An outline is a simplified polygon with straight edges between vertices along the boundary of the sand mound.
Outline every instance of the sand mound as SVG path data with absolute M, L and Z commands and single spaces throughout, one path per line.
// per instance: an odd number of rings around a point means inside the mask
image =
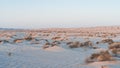
M 55 46 L 47 48 L 44 50 L 48 51 L 59 52 L 64 50 L 64 49 L 58 46 Z
M 97 68 L 102 68 L 103 65 L 103 68 L 110 68 L 109 65 L 119 64 L 119 62 L 113 61 L 106 61 L 102 62 L 95 62 L 87 65 L 93 66 Z

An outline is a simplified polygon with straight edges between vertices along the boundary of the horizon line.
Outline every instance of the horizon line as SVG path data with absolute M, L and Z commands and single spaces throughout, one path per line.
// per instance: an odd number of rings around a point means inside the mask
M 120 25 L 112 25 L 104 26 L 106 25 L 102 26 L 90 26 L 78 27 L 48 27 L 36 28 L 22 28 L 18 27 L 20 28 L 12 27 L 14 28 L 8 27 L 0 27 L 0 29 L 29 29 L 27 30 L 32 29 L 61 29 L 66 28 L 64 29 L 70 28 L 74 28 L 72 29 L 77 28 L 90 28 L 103 27 L 120 27 Z

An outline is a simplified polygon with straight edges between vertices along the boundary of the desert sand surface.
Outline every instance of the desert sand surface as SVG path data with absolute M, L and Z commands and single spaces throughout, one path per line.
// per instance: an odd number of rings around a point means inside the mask
M 74 28 L 53 28 L 35 29 L 0 29 L 0 68 L 120 68 L 120 27 L 118 26 L 102 26 L 98 27 L 94 27 Z

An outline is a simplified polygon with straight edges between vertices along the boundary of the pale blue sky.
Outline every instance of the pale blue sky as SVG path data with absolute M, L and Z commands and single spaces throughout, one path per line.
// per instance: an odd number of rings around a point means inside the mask
M 39 28 L 43 28 L 60 27 L 76 27 L 99 26 L 117 25 L 120 25 L 120 0 L 0 0 L 0 27 L 3 28 Z

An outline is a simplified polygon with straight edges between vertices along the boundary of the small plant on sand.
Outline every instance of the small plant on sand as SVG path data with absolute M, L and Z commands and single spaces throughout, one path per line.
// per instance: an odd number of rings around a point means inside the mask
M 70 48 L 77 48 L 82 46 L 82 43 L 81 43 L 77 41 L 75 42 L 73 42 L 70 44 L 69 45 Z
M 89 47 L 93 48 L 93 44 L 91 41 L 88 41 L 81 43 L 78 41 L 74 42 L 70 42 L 66 43 L 68 44 L 70 48 L 74 48 L 85 47 Z M 96 49 L 98 47 L 94 47 Z
M 69 45 L 73 43 L 74 42 L 68 42 L 65 44 Z
M 56 46 L 61 43 L 58 41 L 54 41 L 51 43 L 51 47 Z
M 100 42 L 102 43 L 106 43 L 111 44 L 115 42 L 111 39 L 104 39 Z
M 3 43 L 9 43 L 9 40 L 1 40 L 0 42 Z
M 96 44 L 99 44 L 99 42 L 96 42 Z
M 56 40 L 62 38 L 60 37 L 53 37 L 52 40 Z
M 22 39 L 16 39 L 12 42 L 16 43 L 20 43 L 24 40 Z
M 54 42 L 52 43 L 47 43 L 41 47 L 44 49 L 55 46 L 59 45 L 58 44 Z
M 0 40 L 0 45 L 2 42 L 2 40 Z
M 45 49 L 50 47 L 49 43 L 47 43 L 41 47 L 43 48 L 44 49 Z
M 120 42 L 115 42 L 117 43 L 114 43 L 110 45 L 109 44 L 109 48 L 114 55 L 117 56 L 119 53 L 120 55 Z
M 60 44 L 61 44 L 60 41 L 54 41 L 51 43 Z
M 25 37 L 25 40 L 29 41 L 33 40 L 32 35 L 31 33 L 29 36 Z
M 90 41 L 87 41 L 83 43 L 83 46 L 86 47 L 92 47 L 93 45 L 94 44 Z
M 108 51 L 102 51 L 98 53 L 93 53 L 90 57 L 85 60 L 86 63 L 88 63 L 100 61 L 111 61 L 112 59 L 112 57 Z
M 11 52 L 8 52 L 8 53 L 9 58 L 12 54 Z

